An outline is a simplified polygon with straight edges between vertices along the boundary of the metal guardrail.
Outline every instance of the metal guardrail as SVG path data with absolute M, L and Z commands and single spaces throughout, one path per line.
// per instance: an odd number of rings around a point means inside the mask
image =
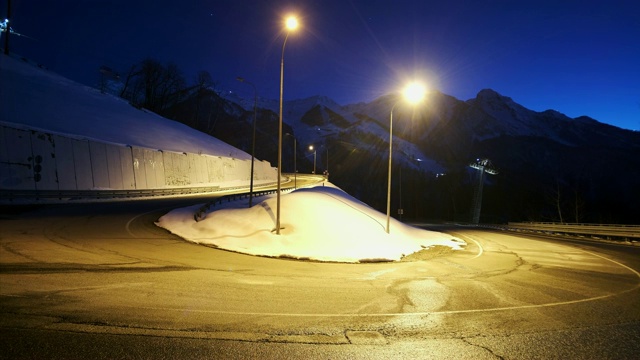
M 540 222 L 510 222 L 506 225 L 498 225 L 503 229 L 515 231 L 529 231 L 586 236 L 597 237 L 602 237 L 610 239 L 627 239 L 640 240 L 640 225 L 622 225 L 600 224 L 564 223 Z
M 202 186 L 147 189 L 118 190 L 108 189 L 76 190 L 35 190 L 13 189 L 0 189 L 0 205 L 44 203 L 57 203 L 65 201 L 100 201 L 117 199 L 121 200 L 150 198 L 187 195 L 207 194 L 225 191 L 248 189 L 248 185 L 240 186 Z M 319 175 L 297 174 L 299 178 L 310 179 L 314 179 L 321 182 L 325 177 Z M 254 186 L 254 194 L 261 193 L 261 191 L 255 189 L 275 186 L 277 182 L 271 182 Z M 291 183 L 296 174 L 283 174 L 287 182 Z M 229 196 L 249 196 L 249 192 L 232 195 Z M 282 190 L 288 190 L 294 187 L 283 187 Z
M 88 199 L 123 198 L 155 197 L 160 196 L 195 194 L 215 192 L 222 189 L 218 186 L 211 186 L 209 187 L 173 188 L 159 189 L 114 190 L 104 189 L 106 190 L 0 190 L 0 199 L 12 201 L 21 199 L 42 200 L 48 199 L 53 200 Z
M 202 205 L 194 214 L 194 220 L 198 222 L 204 219 L 208 210 L 215 206 L 225 202 L 229 202 L 246 198 L 252 195 L 248 192 L 242 192 L 244 193 L 231 194 L 220 197 L 210 201 Z M 254 191 L 252 196 L 255 198 L 256 197 L 277 193 L 277 189 L 271 189 L 273 190 Z M 295 188 L 293 187 L 288 187 L 284 188 L 281 188 L 281 192 L 289 191 Z
M 19 203 L 27 201 L 48 202 L 55 202 L 71 200 L 82 200 L 86 201 L 116 199 L 136 199 L 173 196 L 204 194 L 241 189 L 246 189 L 248 186 L 234 186 L 230 187 L 212 186 L 205 186 L 203 187 L 191 187 L 169 188 L 147 189 L 123 190 L 113 190 L 109 189 L 99 190 L 10 190 L 0 189 L 0 204 L 6 204 Z M 272 186 L 276 183 L 261 184 L 260 187 Z
M 229 202 L 245 198 L 251 196 L 251 192 L 242 192 L 244 193 L 229 194 L 210 201 L 202 205 L 194 214 L 194 220 L 198 222 L 206 218 L 207 211 L 213 207 L 224 202 Z M 308 179 L 313 179 L 319 182 L 326 180 L 326 177 L 312 174 L 297 174 L 303 178 Z M 270 189 L 272 190 L 253 191 L 253 197 L 257 197 L 277 193 L 277 189 Z M 282 187 L 281 192 L 297 189 L 294 182 L 294 186 Z M 290 173 L 291 174 L 282 174 L 288 178 L 289 183 L 292 177 L 296 177 L 296 174 Z

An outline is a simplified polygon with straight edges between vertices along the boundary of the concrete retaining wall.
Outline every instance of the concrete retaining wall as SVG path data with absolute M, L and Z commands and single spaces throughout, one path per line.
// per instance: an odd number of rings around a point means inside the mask
M 251 161 L 231 158 L 150 149 L 133 146 L 126 146 L 47 133 L 41 131 L 20 129 L 0 124 L 0 188 L 22 190 L 75 190 L 110 189 L 120 190 L 202 186 L 219 184 L 236 180 L 249 182 Z M 276 180 L 277 170 L 266 161 L 256 161 L 254 168 L 254 180 Z

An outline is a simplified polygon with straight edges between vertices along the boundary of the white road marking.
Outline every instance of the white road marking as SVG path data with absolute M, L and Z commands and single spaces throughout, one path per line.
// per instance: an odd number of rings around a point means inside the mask
M 471 260 L 475 259 L 479 257 L 483 254 L 484 251 L 482 245 L 477 241 L 467 236 L 459 234 L 456 234 L 456 236 L 461 238 L 463 237 L 471 241 L 472 241 L 478 246 L 479 250 L 477 254 L 473 257 L 469 259 L 465 259 L 467 260 Z

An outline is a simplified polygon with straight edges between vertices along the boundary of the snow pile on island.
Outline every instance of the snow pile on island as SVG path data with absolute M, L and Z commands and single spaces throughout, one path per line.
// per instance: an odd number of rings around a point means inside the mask
M 348 262 L 397 261 L 410 254 L 435 246 L 446 246 L 458 251 L 465 246 L 465 242 L 446 234 L 419 229 L 402 223 L 392 218 L 388 235 L 385 230 L 387 216 L 371 208 L 330 183 L 326 182 L 322 185 L 301 189 L 281 195 L 281 235 L 275 234 L 277 200 L 275 195 L 256 198 L 254 207 L 248 208 L 247 200 L 218 205 L 207 213 L 205 219 L 198 222 L 194 221 L 194 214 L 201 205 L 176 209 L 161 217 L 156 224 L 189 241 L 232 251 L 254 255 L 334 262 Z

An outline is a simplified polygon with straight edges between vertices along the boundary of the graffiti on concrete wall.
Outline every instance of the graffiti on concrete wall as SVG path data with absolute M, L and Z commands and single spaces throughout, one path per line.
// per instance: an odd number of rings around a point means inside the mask
M 250 161 L 224 157 L 150 149 L 133 146 L 114 144 L 47 133 L 38 130 L 20 129 L 0 124 L 0 188 L 5 189 L 36 190 L 76 190 L 109 189 L 121 190 L 197 186 L 201 186 L 236 180 L 250 180 Z M 253 179 L 260 180 L 276 179 L 276 171 L 268 162 L 256 161 Z

